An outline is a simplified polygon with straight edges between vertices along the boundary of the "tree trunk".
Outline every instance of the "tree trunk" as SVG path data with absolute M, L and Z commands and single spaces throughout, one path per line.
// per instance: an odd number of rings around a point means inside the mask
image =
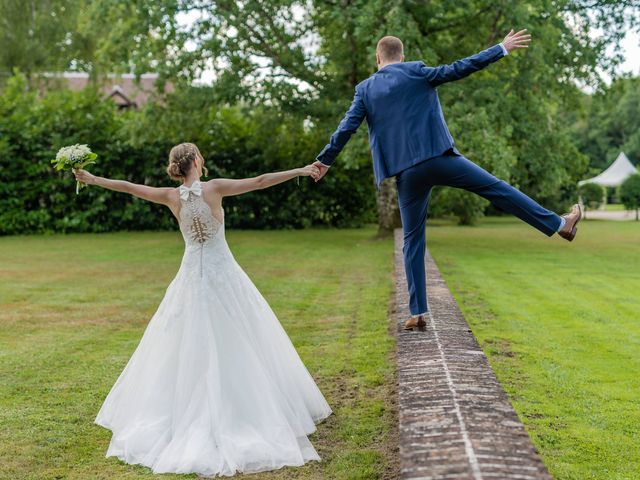
M 400 212 L 398 207 L 396 186 L 394 178 L 386 178 L 381 184 L 377 196 L 378 224 L 378 236 L 382 237 L 387 236 L 392 234 L 394 229 L 401 226 Z

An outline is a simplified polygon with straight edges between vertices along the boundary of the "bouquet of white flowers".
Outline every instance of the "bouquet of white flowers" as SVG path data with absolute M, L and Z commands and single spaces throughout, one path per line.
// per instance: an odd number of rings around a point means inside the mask
M 93 153 L 86 144 L 75 144 L 75 145 L 63 147 L 58 152 L 55 159 L 51 161 L 56 169 L 57 170 L 65 170 L 84 169 L 87 165 L 94 164 L 98 154 Z M 78 194 L 80 188 L 81 188 L 87 185 L 77 180 L 76 185 L 76 194 Z

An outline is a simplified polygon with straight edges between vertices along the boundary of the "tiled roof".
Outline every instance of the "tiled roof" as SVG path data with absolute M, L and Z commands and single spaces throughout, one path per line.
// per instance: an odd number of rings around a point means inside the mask
M 134 74 L 110 74 L 100 80 L 101 90 L 105 95 L 113 98 L 116 103 L 121 106 L 141 106 L 148 102 L 150 98 L 158 92 L 155 84 L 158 74 L 141 74 L 138 84 Z M 48 73 L 43 76 L 48 79 L 55 79 L 65 84 L 72 90 L 78 91 L 87 87 L 90 81 L 90 77 L 87 73 L 79 72 L 62 72 L 60 73 Z M 174 87 L 170 81 L 165 84 L 164 92 L 169 93 L 173 91 Z

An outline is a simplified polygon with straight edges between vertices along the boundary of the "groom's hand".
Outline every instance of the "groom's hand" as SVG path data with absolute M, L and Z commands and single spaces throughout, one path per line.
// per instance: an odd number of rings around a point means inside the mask
M 510 52 L 515 49 L 520 48 L 527 48 L 531 41 L 531 35 L 527 33 L 526 28 L 516 33 L 515 34 L 512 28 L 505 38 L 502 43 L 507 51 Z
M 315 182 L 317 182 L 324 177 L 324 176 L 327 172 L 329 168 L 329 167 L 325 165 L 321 162 L 319 161 L 315 161 L 312 165 L 317 167 L 318 168 L 320 172 L 318 176 L 313 178 L 315 178 Z

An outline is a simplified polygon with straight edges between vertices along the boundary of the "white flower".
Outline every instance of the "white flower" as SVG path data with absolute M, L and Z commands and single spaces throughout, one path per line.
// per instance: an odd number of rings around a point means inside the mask
M 51 160 L 51 162 L 56 170 L 61 170 L 65 171 L 73 169 L 83 169 L 87 166 L 96 163 L 95 160 L 98 156 L 91 151 L 87 144 L 76 144 L 61 148 L 57 153 L 55 159 Z M 76 180 L 76 195 L 81 187 L 86 185 Z
M 75 145 L 64 147 L 59 150 L 56 156 L 56 161 L 62 160 L 67 164 L 74 165 L 85 160 L 92 152 L 86 144 L 75 144 Z

